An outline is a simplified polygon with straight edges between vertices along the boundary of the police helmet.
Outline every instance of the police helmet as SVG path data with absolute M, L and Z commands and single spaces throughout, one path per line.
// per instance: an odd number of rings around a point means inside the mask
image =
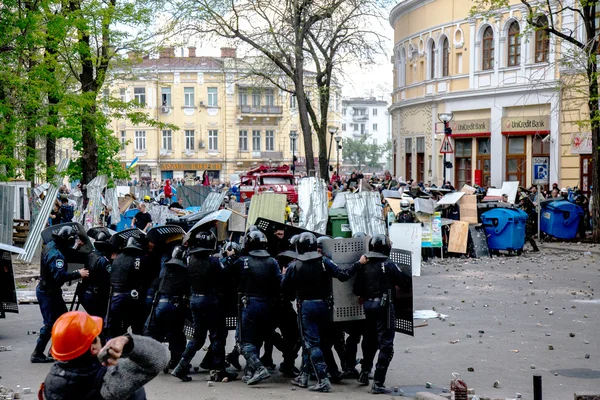
M 363 232 L 357 232 L 353 234 L 352 238 L 363 238 L 367 236 L 367 234 Z
M 184 262 L 185 256 L 185 250 L 181 245 L 180 247 L 179 245 L 174 247 L 171 256 L 172 258 L 164 265 L 174 265 L 184 267 L 186 267 L 185 260 Z
M 291 247 L 294 248 L 295 248 L 298 241 L 300 235 L 298 234 L 291 236 L 289 242 Z
M 323 243 L 331 238 L 327 237 L 328 236 L 321 236 L 317 238 L 317 247 L 318 249 L 322 249 L 323 247 Z
M 225 252 L 233 250 L 234 252 L 234 256 L 239 256 L 241 252 L 241 248 L 239 244 L 235 242 L 226 242 L 223 247 L 222 250 L 222 256 L 225 256 Z
M 382 234 L 375 234 L 371 239 L 369 243 L 369 252 L 365 256 L 368 258 L 388 258 L 390 254 L 391 250 L 391 242 L 387 236 Z
M 251 225 L 248 230 L 248 232 L 260 231 L 260 229 L 255 225 Z
M 61 247 L 73 247 L 75 244 L 78 237 L 76 230 L 71 226 L 62 226 L 57 233 L 52 233 L 52 236 L 56 244 Z
M 306 261 L 314 259 L 321 257 L 321 254 L 317 252 L 318 248 L 317 240 L 314 234 L 309 232 L 302 232 L 299 236 L 296 246 L 297 251 L 298 255 L 298 259 L 302 261 Z
M 266 250 L 268 242 L 266 237 L 264 233 L 259 230 L 254 231 L 249 231 L 246 236 L 245 245 L 245 249 L 250 255 L 260 257 L 267 257 L 270 255 Z
M 94 247 L 100 252 L 105 254 L 109 254 L 114 252 L 115 251 L 113 247 L 110 242 L 110 240 L 111 236 L 106 232 L 99 232 L 96 237 L 96 239 L 94 243 Z
M 210 231 L 201 231 L 196 234 L 191 244 L 191 248 L 190 253 L 191 254 L 204 251 L 214 251 L 216 247 L 217 240 L 214 234 Z
M 410 207 L 410 202 L 406 199 L 402 199 L 400 203 L 400 207 L 402 211 L 409 211 Z
M 143 246 L 141 243 L 140 239 L 133 237 L 129 237 L 127 240 L 126 246 L 123 248 L 123 252 L 131 251 L 136 252 L 140 252 L 144 251 Z

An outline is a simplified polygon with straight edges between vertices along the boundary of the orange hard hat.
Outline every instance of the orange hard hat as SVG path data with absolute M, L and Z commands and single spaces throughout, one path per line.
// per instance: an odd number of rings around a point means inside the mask
M 68 361 L 76 358 L 86 353 L 97 336 L 102 332 L 103 322 L 102 318 L 93 316 L 81 311 L 72 311 L 64 314 L 57 319 L 52 328 L 52 346 L 50 351 L 52 356 L 57 360 L 62 361 Z

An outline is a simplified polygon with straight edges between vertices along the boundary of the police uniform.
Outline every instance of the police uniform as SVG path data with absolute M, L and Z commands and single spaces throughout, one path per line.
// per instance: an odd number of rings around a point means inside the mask
M 73 236 L 69 239 L 65 238 L 61 238 L 53 235 L 55 239 L 46 245 L 41 258 L 40 281 L 36 288 L 36 294 L 43 320 L 43 324 L 39 334 L 35 349 L 31 356 L 31 362 L 37 363 L 42 362 L 52 362 L 53 359 L 45 356 L 44 351 L 51 338 L 51 334 L 52 328 L 56 320 L 63 314 L 67 312 L 67 307 L 62 296 L 62 287 L 66 282 L 76 280 L 81 277 L 79 271 L 68 272 L 67 263 L 66 259 L 57 242 L 65 243 L 68 247 L 67 239 L 76 240 Z M 63 227 L 58 235 L 70 229 L 68 235 L 74 235 L 71 227 Z
M 143 328 L 147 315 L 144 311 L 145 309 L 141 286 L 143 265 L 142 261 L 144 250 L 134 237 L 128 239 L 127 245 L 115 259 L 112 264 L 111 269 L 110 279 L 112 290 L 112 296 L 110 299 L 110 308 L 106 324 L 107 333 L 109 338 L 117 337 L 127 332 L 128 328 L 131 327 L 134 334 L 142 334 Z
M 89 277 L 82 282 L 79 291 L 80 301 L 88 314 L 103 318 L 106 316 L 110 287 L 110 270 L 111 262 L 104 254 L 97 250 L 93 250 L 89 255 L 85 267 L 89 272 Z
M 186 339 L 183 330 L 185 321 L 186 305 L 186 300 L 189 293 L 189 281 L 186 264 L 183 260 L 184 248 L 176 247 L 173 251 L 171 259 L 164 266 L 164 273 L 159 284 L 151 313 L 149 317 L 145 334 L 160 342 L 167 340 L 171 356 L 168 368 L 173 369 L 180 360 L 186 346 Z
M 368 385 L 368 375 L 372 368 L 375 355 L 379 348 L 379 354 L 374 375 L 374 383 L 371 389 L 372 393 L 390 393 L 384 386 L 386 373 L 394 353 L 395 321 L 393 301 L 395 297 L 395 286 L 402 286 L 404 278 L 398 266 L 393 262 L 387 259 L 391 248 L 391 244 L 386 236 L 380 234 L 373 237 L 369 245 L 369 252 L 365 255 L 369 261 L 364 265 L 359 262 L 355 263 L 354 267 L 358 268 L 357 276 L 354 287 L 354 293 L 364 300 L 363 304 L 366 320 L 366 328 L 363 343 L 363 350 L 362 371 L 358 381 L 363 385 Z
M 308 387 L 308 380 L 312 367 L 318 380 L 317 385 L 310 387 L 309 390 L 325 392 L 329 391 L 331 386 L 327 373 L 327 368 L 322 348 L 322 338 L 327 330 L 327 326 L 330 322 L 331 277 L 335 277 L 341 281 L 346 281 L 354 274 L 355 268 L 345 270 L 341 269 L 329 259 L 324 259 L 317 251 L 317 241 L 313 234 L 307 232 L 301 234 L 297 244 L 298 260 L 287 269 L 283 282 L 283 287 L 286 292 L 296 293 L 299 309 L 299 317 L 303 348 L 303 357 L 302 374 L 292 382 L 301 387 Z

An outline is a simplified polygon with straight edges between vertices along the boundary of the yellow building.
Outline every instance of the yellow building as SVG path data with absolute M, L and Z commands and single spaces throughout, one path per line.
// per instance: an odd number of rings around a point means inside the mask
M 196 56 L 194 47 L 177 50 L 186 52 L 186 56 L 175 56 L 175 48 L 164 49 L 155 60 L 145 57 L 133 67 L 127 79 L 114 79 L 108 89 L 110 96 L 119 96 L 124 101 L 136 100 L 148 115 L 158 121 L 176 125 L 180 130 L 160 130 L 151 126 L 135 125 L 124 119 L 111 120 L 111 127 L 123 144 L 120 154 L 123 163 L 128 165 L 138 157 L 135 176 L 144 179 L 184 178 L 189 181 L 207 171 L 212 178 L 227 182 L 231 176 L 264 163 L 292 165 L 293 154 L 297 157 L 296 172 L 304 172 L 306 164 L 303 137 L 299 121 L 296 98 L 272 85 L 262 83 L 248 76 L 233 48 L 221 48 L 221 57 L 208 57 Z M 341 108 L 341 95 L 338 87 L 332 93 L 329 121 L 334 127 L 339 124 L 338 114 Z M 316 135 L 312 144 L 316 157 L 318 153 Z M 310 96 L 316 100 L 316 90 Z
M 523 187 L 532 184 L 570 186 L 581 185 L 582 175 L 579 166 L 584 158 L 574 152 L 572 144 L 580 140 L 575 137 L 586 136 L 572 121 L 585 118 L 585 109 L 581 110 L 581 104 L 565 107 L 565 97 L 560 88 L 562 71 L 557 62 L 565 44 L 559 44 L 543 32 L 527 29 L 525 6 L 519 0 L 510 0 L 510 7 L 498 10 L 493 19 L 481 16 L 469 17 L 472 2 L 460 0 L 403 0 L 391 10 L 389 21 L 394 29 L 394 91 L 390 109 L 395 147 L 394 162 L 396 175 L 441 185 L 444 176 L 456 187 L 468 184 L 500 187 L 503 181 L 519 181 Z M 445 138 L 443 118 L 452 118 L 449 126 L 452 130 L 450 145 L 453 151 L 446 159 L 453 167 L 445 168 L 440 151 Z M 563 26 L 574 23 L 574 17 L 568 12 L 563 17 Z

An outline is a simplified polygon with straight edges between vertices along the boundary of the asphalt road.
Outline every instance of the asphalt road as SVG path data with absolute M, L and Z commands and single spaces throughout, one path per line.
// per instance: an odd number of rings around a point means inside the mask
M 434 310 L 449 316 L 445 319 L 415 320 L 415 325 L 428 324 L 415 329 L 415 337 L 396 335 L 395 354 L 388 376 L 387 386 L 425 385 L 428 381 L 438 388 L 449 387 L 453 372 L 457 372 L 478 395 L 493 398 L 513 398 L 520 392 L 524 399 L 533 399 L 532 375 L 539 374 L 543 380 L 543 399 L 572 399 L 575 392 L 600 392 L 600 301 L 592 296 L 600 284 L 600 262 L 597 255 L 585 255 L 580 252 L 565 252 L 546 250 L 541 254 L 526 254 L 520 257 L 500 257 L 482 260 L 451 259 L 422 265 L 422 277 L 414 277 L 415 310 Z M 336 385 L 330 394 L 313 394 L 300 389 L 294 390 L 287 380 L 275 373 L 273 379 L 255 387 L 248 387 L 239 381 L 231 383 L 206 386 L 207 373 L 193 374 L 193 382 L 183 383 L 169 375 L 161 375 L 146 386 L 149 399 L 279 399 L 334 398 L 363 399 L 368 391 L 352 382 Z M 30 387 L 35 392 L 50 366 L 28 363 L 37 336 L 26 334 L 41 327 L 41 318 L 37 305 L 21 305 L 19 315 L 8 314 L 8 318 L 0 321 L 0 346 L 10 346 L 13 350 L 0 353 L 0 385 L 11 388 Z M 193 363 L 197 365 L 205 353 L 200 352 Z M 233 335 L 229 335 L 227 349 L 232 347 Z M 26 395 L 24 399 L 33 399 L 35 395 Z M 499 388 L 493 388 L 495 381 L 499 381 Z

